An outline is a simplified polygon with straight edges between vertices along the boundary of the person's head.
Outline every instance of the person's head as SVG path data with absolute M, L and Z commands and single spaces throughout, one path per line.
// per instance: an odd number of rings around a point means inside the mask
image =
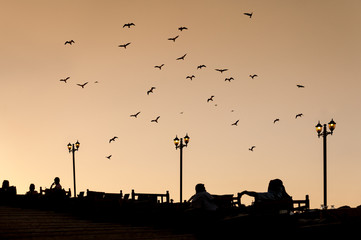
M 30 184 L 29 189 L 32 193 L 35 189 L 35 186 L 32 182 L 32 184 Z
M 202 192 L 206 191 L 205 190 L 204 184 L 200 183 L 195 186 L 196 193 Z
M 278 179 L 274 179 L 269 182 L 268 190 L 269 192 L 272 191 L 277 192 L 282 190 L 283 188 L 283 184 L 282 180 Z
M 2 188 L 9 188 L 9 181 L 8 180 L 4 180 L 2 186 Z
M 59 185 L 60 181 L 59 177 L 55 177 L 54 181 L 57 185 L 58 183 Z

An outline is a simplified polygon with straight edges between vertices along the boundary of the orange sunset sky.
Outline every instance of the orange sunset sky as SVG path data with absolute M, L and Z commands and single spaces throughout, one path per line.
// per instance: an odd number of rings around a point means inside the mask
M 188 133 L 190 140 L 188 147 L 184 148 L 183 171 L 183 199 L 188 199 L 194 192 L 194 186 L 201 181 L 212 194 L 235 194 L 244 190 L 266 191 L 269 179 L 282 178 L 288 193 L 295 199 L 303 199 L 307 193 L 310 197 L 311 208 L 319 208 L 323 201 L 323 165 L 322 138 L 317 137 L 315 126 L 318 122 L 327 123 L 333 118 L 337 124 L 333 135 L 328 137 L 328 204 L 337 207 L 345 205 L 355 207 L 361 204 L 361 110 L 361 66 L 361 2 L 357 0 L 274 0 L 133 0 L 67 0 L 59 1 L 37 0 L 1 1 L 0 14 L 0 114 L 0 182 L 7 178 L 20 194 L 24 194 L 32 182 L 38 187 L 49 188 L 55 176 L 60 177 L 62 186 L 73 190 L 73 167 L 67 144 L 79 141 L 81 145 L 76 155 L 76 172 L 77 192 L 86 190 L 130 193 L 133 188 L 137 192 L 165 193 L 169 189 L 172 200 L 179 201 L 179 150 L 175 149 L 173 140 L 176 135 L 180 138 Z M 245 196 L 242 202 L 248 204 L 253 200 Z M 188 30 L 178 31 L 180 26 L 186 26 Z M 127 23 L 135 23 L 129 28 L 122 26 Z M 214 69 L 228 69 L 223 74 Z M 115 136 L 119 137 L 109 144 L 109 139 Z M 63 44 L 74 39 L 74 45 Z M 158 123 L 150 122 L 159 115 Z M 141 111 L 137 118 L 129 116 Z M 152 93 L 146 94 L 151 87 L 155 87 Z M 131 42 L 126 48 L 118 46 Z M 87 82 L 84 88 L 76 85 Z M 244 12 L 253 13 L 251 19 Z M 161 70 L 153 66 L 163 64 Z M 175 60 L 186 54 L 184 60 Z M 232 76 L 234 81 L 224 81 Z M 175 41 L 167 39 L 178 36 Z M 187 78 L 194 74 L 193 81 Z M 60 80 L 69 77 L 66 83 Z M 256 145 L 253 152 L 248 149 Z M 213 95 L 213 101 L 206 102 Z M 238 126 L 231 125 L 238 120 Z M 259 76 L 250 78 L 253 73 Z

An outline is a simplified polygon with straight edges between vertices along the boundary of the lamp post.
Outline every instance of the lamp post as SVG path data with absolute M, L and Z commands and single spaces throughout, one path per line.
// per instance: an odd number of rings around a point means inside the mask
M 320 120 L 318 123 L 315 127 L 318 134 L 318 137 L 323 137 L 323 167 L 324 195 L 324 202 L 323 206 L 326 210 L 327 208 L 327 172 L 326 174 L 327 166 L 327 135 L 331 134 L 332 135 L 334 130 L 336 126 L 336 123 L 332 120 L 328 123 L 328 127 L 330 131 L 327 131 L 326 124 L 323 124 L 323 127 L 320 123 Z
M 74 198 L 76 198 L 76 186 L 75 169 L 75 151 L 78 151 L 80 144 L 78 141 L 74 144 L 69 143 L 67 146 L 70 154 L 71 153 L 72 153 L 73 165 L 73 171 L 74 187 Z
M 189 141 L 189 137 L 187 133 L 186 136 L 184 138 L 184 145 L 183 142 L 183 138 L 182 138 L 179 140 L 177 136 L 174 138 L 174 142 L 176 149 L 180 148 L 180 203 L 182 203 L 182 178 L 183 158 L 183 147 L 187 147 Z

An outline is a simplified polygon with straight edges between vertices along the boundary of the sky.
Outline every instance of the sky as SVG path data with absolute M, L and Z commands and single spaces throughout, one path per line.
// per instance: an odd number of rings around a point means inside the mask
M 353 207 L 361 205 L 361 147 L 361 112 L 359 106 L 361 99 L 361 30 L 361 2 L 357 0 L 321 0 L 317 1 L 275 0 L 148 0 L 125 1 L 121 0 L 7 1 L 1 0 L 0 17 L 1 36 L 0 41 L 0 133 L 0 181 L 7 179 L 23 195 L 32 183 L 38 188 L 49 188 L 55 177 L 59 177 L 64 188 L 73 190 L 73 168 L 72 157 L 67 148 L 68 143 L 80 142 L 80 149 L 75 153 L 76 191 L 132 192 L 164 193 L 168 190 L 175 202 L 179 201 L 180 149 L 176 150 L 173 139 L 190 135 L 189 145 L 183 149 L 183 200 L 192 197 L 196 183 L 204 183 L 207 191 L 213 194 L 236 194 L 244 190 L 265 192 L 270 179 L 282 179 L 288 193 L 297 200 L 310 196 L 311 208 L 320 208 L 323 203 L 323 143 L 315 131 L 315 125 L 327 123 L 332 119 L 337 123 L 333 135 L 327 136 L 327 187 L 328 205 L 336 207 L 347 205 Z M 254 200 L 244 195 L 241 202 L 247 205 Z M 130 27 L 122 27 L 128 23 L 135 23 Z M 183 26 L 189 29 L 181 31 L 177 29 Z M 214 69 L 229 69 L 221 73 Z M 74 39 L 73 45 L 64 43 Z M 176 59 L 186 54 L 183 61 Z M 137 118 L 130 115 L 140 112 Z M 251 18 L 243 13 L 253 13 Z M 152 121 L 159 115 L 158 123 Z M 126 48 L 118 46 L 130 43 Z M 163 64 L 161 70 L 154 67 Z M 167 39 L 178 36 L 175 41 Z M 152 86 L 156 88 L 147 95 Z M 192 80 L 185 77 L 195 75 Z M 234 80 L 224 81 L 232 76 Z M 213 95 L 213 101 L 206 101 Z M 66 82 L 59 80 L 69 77 Z M 109 143 L 114 136 L 119 137 Z

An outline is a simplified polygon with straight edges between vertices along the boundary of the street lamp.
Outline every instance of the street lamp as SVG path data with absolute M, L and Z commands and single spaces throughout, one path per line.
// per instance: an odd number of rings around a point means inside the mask
M 326 124 L 321 125 L 320 120 L 316 126 L 315 126 L 318 137 L 323 137 L 323 165 L 324 189 L 324 202 L 323 206 L 326 210 L 327 208 L 327 176 L 326 172 L 327 160 L 327 153 L 326 149 L 327 143 L 327 135 L 331 134 L 332 135 L 334 130 L 336 126 L 336 123 L 335 123 L 332 118 L 331 120 L 328 124 L 328 127 L 330 131 L 327 131 Z
M 74 144 L 69 143 L 67 146 L 70 154 L 71 153 L 72 153 L 73 163 L 73 171 L 74 187 L 74 198 L 76 198 L 76 186 L 75 169 L 75 151 L 78 151 L 80 144 L 78 141 Z
M 187 133 L 186 136 L 184 138 L 184 145 L 183 142 L 183 138 L 178 139 L 177 135 L 174 139 L 174 142 L 176 149 L 180 148 L 180 203 L 182 203 L 182 165 L 183 159 L 182 161 L 183 155 L 183 147 L 187 147 L 188 143 L 190 138 L 189 137 Z

